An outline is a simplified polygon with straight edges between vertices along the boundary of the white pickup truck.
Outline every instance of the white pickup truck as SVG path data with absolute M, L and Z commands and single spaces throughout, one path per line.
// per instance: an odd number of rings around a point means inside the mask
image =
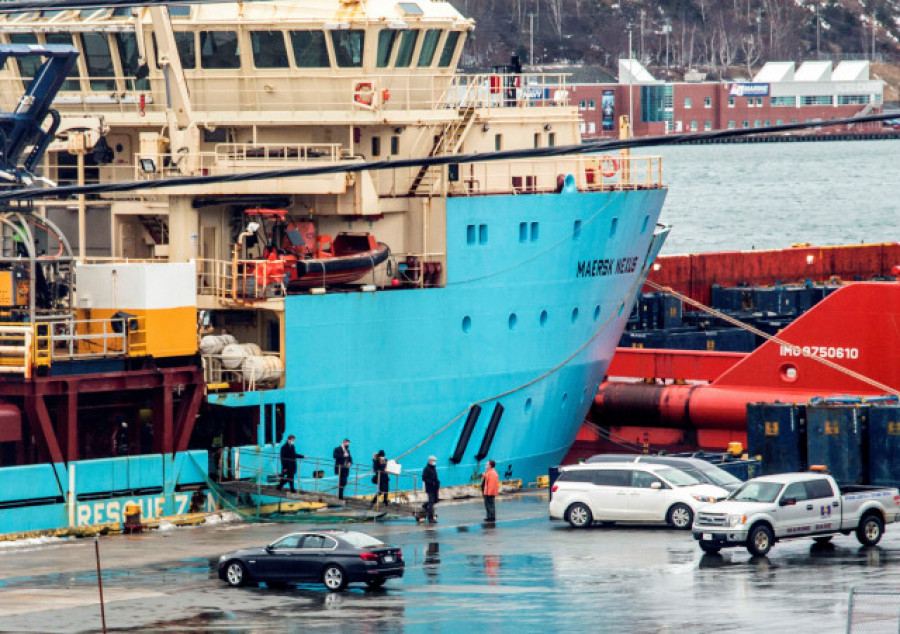
M 812 472 L 763 476 L 747 481 L 724 501 L 699 508 L 691 533 L 705 553 L 716 553 L 722 548 L 744 546 L 753 556 L 765 556 L 777 540 L 799 537 L 810 537 L 819 542 L 827 542 L 837 533 L 849 534 L 855 530 L 859 542 L 870 547 L 880 541 L 886 524 L 896 522 L 900 516 L 900 492 L 895 488 L 852 486 L 840 487 L 831 476 Z

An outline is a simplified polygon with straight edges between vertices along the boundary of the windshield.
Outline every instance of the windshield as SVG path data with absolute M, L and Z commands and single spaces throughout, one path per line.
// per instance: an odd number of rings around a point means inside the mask
M 684 471 L 674 468 L 665 468 L 656 470 L 655 473 L 660 477 L 669 483 L 674 486 L 688 486 L 697 485 L 703 483 L 698 478 Z
M 379 547 L 386 546 L 380 540 L 360 532 L 348 532 L 340 536 L 342 539 L 351 545 L 357 548 L 364 548 Z
M 730 499 L 735 501 L 764 502 L 770 503 L 775 501 L 784 484 L 773 482 L 747 482 L 732 494 Z
M 710 469 L 702 469 L 701 472 L 706 480 L 718 485 L 727 485 L 740 484 L 742 481 L 726 471 L 722 469 L 714 467 Z

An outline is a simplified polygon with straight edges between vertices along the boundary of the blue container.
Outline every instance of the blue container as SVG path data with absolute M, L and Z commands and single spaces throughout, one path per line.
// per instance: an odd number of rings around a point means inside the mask
M 681 300 L 668 294 L 660 294 L 659 307 L 659 323 L 657 327 L 665 329 L 679 327 L 683 326 L 683 309 Z
M 747 404 L 748 453 L 753 456 L 761 456 L 761 475 L 800 471 L 806 469 L 806 434 L 804 412 L 804 407 L 791 404 L 773 403 Z
M 717 285 L 713 285 L 711 291 L 711 299 L 710 304 L 715 309 L 727 312 L 739 312 L 752 310 L 753 297 L 752 296 L 752 289 L 748 287 L 722 287 Z
M 868 418 L 868 440 L 867 444 L 868 452 L 868 484 L 893 487 L 900 486 L 900 434 L 900 405 L 879 405 L 869 407 Z
M 863 459 L 863 441 L 864 425 L 868 406 L 823 403 L 807 406 L 807 448 L 809 465 L 825 465 L 828 471 L 838 482 L 848 484 L 859 484 L 864 482 Z

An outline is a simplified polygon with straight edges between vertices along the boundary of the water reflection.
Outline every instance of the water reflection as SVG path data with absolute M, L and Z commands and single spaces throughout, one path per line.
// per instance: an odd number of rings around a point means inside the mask
M 428 583 L 438 583 L 438 567 L 441 561 L 440 556 L 440 547 L 439 542 L 429 542 L 426 549 L 423 569 Z

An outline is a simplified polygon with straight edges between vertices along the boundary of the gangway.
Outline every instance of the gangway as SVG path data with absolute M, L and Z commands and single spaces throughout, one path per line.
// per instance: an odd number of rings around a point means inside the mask
M 383 504 L 380 500 L 373 504 L 367 497 L 348 497 L 340 498 L 336 495 L 317 491 L 299 489 L 295 492 L 269 485 L 243 480 L 231 480 L 218 483 L 218 487 L 231 494 L 245 494 L 278 498 L 294 501 L 316 502 L 326 504 L 331 507 L 343 507 L 347 509 L 413 517 L 418 521 L 425 519 L 425 511 L 421 506 L 400 502 L 393 501 L 388 504 Z

